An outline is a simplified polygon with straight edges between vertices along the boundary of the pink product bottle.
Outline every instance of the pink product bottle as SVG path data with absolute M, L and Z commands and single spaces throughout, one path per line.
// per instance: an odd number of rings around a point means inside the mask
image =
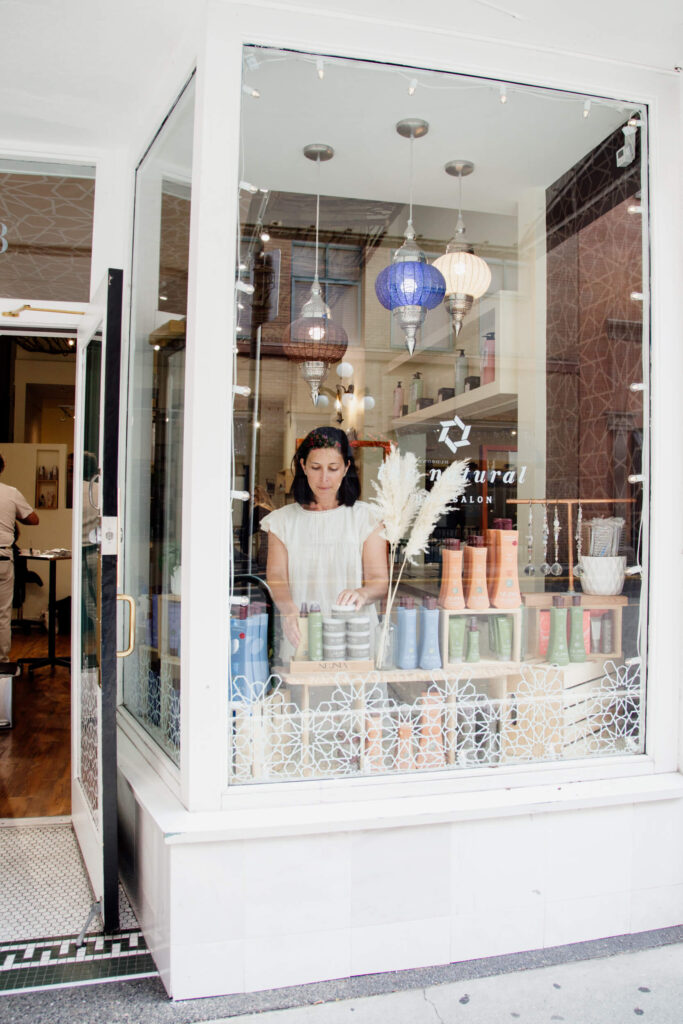
M 487 550 L 482 536 L 474 536 L 464 550 L 464 585 L 466 606 L 473 609 L 480 610 L 490 607 L 488 593 L 486 573 L 487 557 Z
M 413 727 L 411 722 L 403 722 L 398 727 L 397 749 L 396 756 L 396 769 L 403 771 L 412 770 L 415 766 L 413 750 Z
M 550 633 L 550 610 L 539 610 L 539 646 L 538 655 L 544 661 L 548 649 Z
M 505 518 L 502 522 L 503 528 L 496 534 L 496 568 L 494 581 L 491 594 L 491 604 L 496 608 L 507 609 L 518 608 L 521 603 L 518 574 L 518 532 L 512 529 L 512 520 Z
M 444 762 L 444 749 L 442 727 L 442 704 L 440 694 L 427 691 L 421 694 L 422 711 L 419 724 L 419 746 L 416 761 L 416 768 L 443 766 Z
M 480 373 L 482 386 L 493 382 L 495 378 L 495 332 L 491 331 L 486 333 L 482 338 L 480 351 L 481 353 L 481 369 Z
M 441 587 L 439 595 L 439 605 L 443 608 L 451 610 L 463 609 L 465 605 L 462 576 L 463 564 L 463 552 L 460 545 L 460 541 L 456 539 L 447 539 L 442 554 L 442 570 Z
M 503 521 L 500 517 L 493 520 L 493 527 L 487 530 L 486 540 L 488 552 L 487 553 L 487 580 L 489 601 L 493 592 L 496 572 L 496 566 L 499 555 L 500 545 L 498 535 L 503 528 Z

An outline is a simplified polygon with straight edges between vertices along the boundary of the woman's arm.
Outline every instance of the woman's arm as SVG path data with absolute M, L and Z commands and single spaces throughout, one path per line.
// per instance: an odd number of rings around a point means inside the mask
M 381 535 L 382 526 L 378 526 L 364 542 L 362 553 L 363 585 L 355 590 L 342 590 L 337 599 L 338 604 L 354 604 L 359 609 L 368 603 L 372 602 L 386 595 L 388 586 L 387 542 Z
M 288 563 L 288 553 L 284 544 L 271 530 L 268 535 L 268 548 L 266 570 L 266 580 L 282 618 L 284 632 L 288 640 L 295 646 L 299 643 L 300 635 L 298 624 L 298 610 L 293 600 L 289 584 Z

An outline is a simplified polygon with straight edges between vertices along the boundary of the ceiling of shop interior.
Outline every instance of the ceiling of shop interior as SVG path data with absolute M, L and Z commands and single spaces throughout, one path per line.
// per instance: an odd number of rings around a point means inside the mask
M 85 151 L 127 143 L 149 128 L 150 119 L 160 115 L 174 85 L 176 89 L 193 63 L 203 19 L 203 0 L 74 0 L 2 0 L 3 59 L 0 63 L 0 90 L 4 98 L 0 132 L 6 146 L 34 148 L 37 143 Z M 683 63 L 683 8 L 678 0 L 606 0 L 575 0 L 570 4 L 552 0 L 457 0 L 429 0 L 430 15 L 447 31 L 643 64 L 669 70 Z M 392 0 L 334 0 L 335 16 L 347 12 L 368 20 L 385 19 L 391 24 L 410 24 L 420 31 L 422 7 Z M 319 10 L 318 0 L 297 0 L 297 9 Z M 269 6 L 288 8 L 290 0 L 269 0 Z M 447 155 L 477 157 L 457 147 Z

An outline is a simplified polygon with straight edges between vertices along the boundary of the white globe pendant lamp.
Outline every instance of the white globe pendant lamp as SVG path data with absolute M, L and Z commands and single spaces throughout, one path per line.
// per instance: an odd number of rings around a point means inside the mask
M 491 283 L 491 272 L 486 262 L 475 254 L 471 245 L 465 238 L 465 227 L 462 215 L 462 178 L 472 173 L 474 169 L 474 164 L 464 160 L 454 160 L 445 165 L 446 173 L 459 178 L 459 211 L 455 234 L 446 247 L 446 253 L 435 260 L 433 265 L 440 271 L 446 281 L 446 288 L 444 300 L 452 319 L 456 335 L 460 332 L 464 318 L 471 308 L 474 301 L 485 293 Z

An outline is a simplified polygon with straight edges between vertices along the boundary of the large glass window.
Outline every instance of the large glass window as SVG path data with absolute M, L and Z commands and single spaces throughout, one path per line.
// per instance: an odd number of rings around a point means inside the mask
M 170 758 L 178 764 L 180 753 L 180 612 L 184 397 L 187 287 L 194 94 L 194 81 L 190 81 L 137 170 L 135 216 L 131 338 L 129 362 L 129 411 L 125 463 L 126 485 L 124 587 L 137 603 L 137 628 L 135 648 L 123 667 L 123 704 Z
M 640 473 L 647 456 L 647 312 L 643 299 L 647 247 L 646 110 L 612 100 L 482 79 L 247 47 L 244 70 L 235 372 L 235 488 L 249 494 L 233 506 L 234 565 L 229 706 L 230 783 L 490 767 L 642 752 L 644 712 L 643 496 Z

